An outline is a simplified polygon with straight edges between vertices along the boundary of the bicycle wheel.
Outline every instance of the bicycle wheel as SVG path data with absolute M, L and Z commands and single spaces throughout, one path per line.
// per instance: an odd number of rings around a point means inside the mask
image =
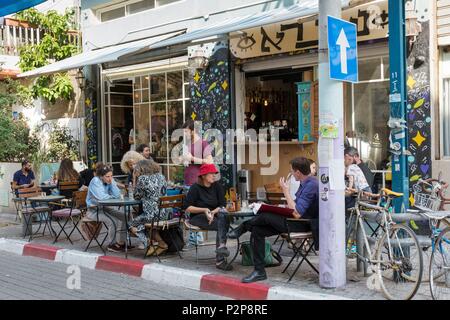
M 434 249 L 431 255 L 429 273 L 431 295 L 434 300 L 446 300 L 450 299 L 450 227 L 446 227 L 439 235 L 436 241 Z
M 409 227 L 400 224 L 396 224 L 389 227 L 388 232 L 383 233 L 377 244 L 376 258 L 377 262 L 377 272 L 379 276 L 380 285 L 385 297 L 391 300 L 409 300 L 415 295 L 420 285 L 423 271 L 423 259 L 421 249 L 415 233 Z

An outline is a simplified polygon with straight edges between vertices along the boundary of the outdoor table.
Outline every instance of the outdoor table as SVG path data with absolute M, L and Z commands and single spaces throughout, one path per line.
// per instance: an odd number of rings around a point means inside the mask
M 44 196 L 32 197 L 28 199 L 32 205 L 32 208 L 34 208 L 34 203 L 46 203 L 48 204 L 52 202 L 57 202 L 62 200 L 66 197 L 62 196 L 57 196 L 48 195 Z M 56 234 L 51 225 L 51 208 L 49 211 L 49 215 L 44 219 L 45 223 L 43 233 L 44 235 L 47 224 L 51 235 L 52 231 L 55 235 Z M 40 228 L 42 223 L 42 219 L 40 219 L 40 224 L 38 230 L 36 233 L 38 232 Z
M 126 232 L 125 251 L 125 256 L 127 259 L 128 247 L 128 242 L 130 238 L 129 235 L 129 218 L 131 214 L 131 207 L 136 205 L 140 205 L 141 201 L 126 197 L 123 199 L 110 199 L 106 200 L 98 201 L 97 212 L 97 216 L 100 207 L 123 207 L 124 209 L 125 220 L 126 226 L 126 230 L 117 230 L 114 220 L 110 217 L 111 220 L 114 226 L 114 239 L 117 232 Z M 108 216 L 107 212 L 103 212 Z
M 227 217 L 229 218 L 231 223 L 236 222 L 236 220 L 241 220 L 239 219 L 246 220 L 250 219 L 255 216 L 256 216 L 253 211 L 254 210 L 248 209 L 244 209 L 244 208 L 239 211 L 229 212 L 228 213 Z M 228 263 L 230 265 L 234 262 L 238 255 L 240 251 L 241 245 L 239 238 L 236 239 L 237 243 L 237 247 L 235 255 L 233 257 Z M 230 229 L 232 230 L 235 228 L 233 228 L 230 223 Z

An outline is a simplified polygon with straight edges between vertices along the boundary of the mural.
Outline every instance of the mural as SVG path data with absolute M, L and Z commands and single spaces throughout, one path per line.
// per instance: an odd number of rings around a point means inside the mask
M 85 100 L 85 109 L 86 117 L 85 121 L 86 131 L 86 138 L 88 162 L 89 168 L 93 163 L 97 162 L 97 113 L 97 107 L 95 102 L 96 101 L 92 99 L 94 94 L 88 94 Z
M 190 73 L 190 95 L 192 112 L 190 116 L 195 121 L 202 121 L 203 125 L 203 132 L 210 129 L 218 129 L 224 136 L 227 129 L 231 128 L 230 72 L 229 69 L 229 51 L 227 45 L 219 42 L 210 50 L 212 53 L 209 59 L 209 64 L 205 70 L 199 69 Z M 223 149 L 215 148 L 215 157 L 219 157 L 223 160 L 223 164 L 218 165 L 221 175 L 222 182 L 229 188 L 233 185 L 232 170 L 232 165 L 226 165 L 232 155 L 227 154 Z M 213 138 L 206 135 L 204 138 L 217 147 L 218 143 Z
M 421 26 L 421 31 L 413 43 L 410 38 L 408 45 L 407 72 L 407 110 L 408 132 L 408 149 L 412 154 L 408 157 L 409 167 L 410 192 L 412 192 L 412 186 L 420 179 L 432 178 L 431 135 L 431 127 L 430 80 L 429 39 L 430 35 L 429 31 L 430 25 L 428 14 L 428 1 L 416 0 L 418 1 L 410 1 L 407 5 L 407 10 L 410 9 L 416 16 Z M 412 193 L 409 201 L 413 201 Z

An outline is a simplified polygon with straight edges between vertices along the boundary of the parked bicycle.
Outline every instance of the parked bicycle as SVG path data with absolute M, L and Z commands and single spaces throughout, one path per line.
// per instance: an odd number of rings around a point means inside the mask
M 436 300 L 446 299 L 450 299 L 450 222 L 446 219 L 450 218 L 450 211 L 445 211 L 445 205 L 450 204 L 450 198 L 447 198 L 445 194 L 448 188 L 448 184 L 440 179 L 441 174 L 439 174 L 439 179 L 434 179 L 420 180 L 417 184 L 413 186 L 414 194 L 414 207 L 419 210 L 414 210 L 429 220 L 431 235 L 431 244 L 432 250 L 429 268 L 429 281 L 432 298 Z
M 380 194 L 373 194 L 361 191 L 357 192 L 356 204 L 348 219 L 346 246 L 351 245 L 356 238 L 356 234 L 359 227 L 364 241 L 364 247 L 366 254 L 362 255 L 356 252 L 358 257 L 371 266 L 372 271 L 378 275 L 377 279 L 381 289 L 386 298 L 393 300 L 409 300 L 416 294 L 421 282 L 423 270 L 423 259 L 420 246 L 415 233 L 411 228 L 405 225 L 395 223 L 392 218 L 390 210 L 392 200 L 396 197 L 400 197 L 404 194 L 396 193 L 388 189 L 382 189 Z M 375 215 L 375 220 L 379 226 L 369 238 L 366 232 L 364 222 L 366 214 Z

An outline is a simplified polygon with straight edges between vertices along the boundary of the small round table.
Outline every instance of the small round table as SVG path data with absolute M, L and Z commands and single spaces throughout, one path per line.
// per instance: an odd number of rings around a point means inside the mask
M 139 205 L 143 202 L 127 197 L 123 199 L 110 199 L 106 200 L 98 201 L 97 212 L 97 216 L 99 208 L 108 206 L 113 207 L 124 207 L 124 211 L 126 227 L 126 230 L 118 230 L 114 222 L 114 219 L 105 212 L 104 212 L 111 220 L 114 226 L 114 239 L 117 232 L 126 232 L 125 251 L 125 257 L 127 258 L 129 235 L 129 224 L 128 224 L 132 206 Z
M 241 209 L 240 211 L 230 212 L 228 212 L 228 219 L 229 217 L 231 223 L 233 223 L 240 219 L 245 220 L 240 223 L 242 223 L 246 220 L 250 219 L 255 216 L 254 212 L 250 209 Z M 239 238 L 236 239 L 237 243 L 237 247 L 235 255 L 233 257 L 228 263 L 230 265 L 234 262 L 238 255 L 240 251 L 241 245 Z M 236 229 L 230 225 L 230 231 Z
M 43 196 L 31 197 L 27 200 L 29 200 L 33 208 L 36 207 L 32 204 L 37 203 L 46 203 L 48 204 L 52 202 L 57 202 L 62 200 L 66 197 L 62 196 L 58 196 L 46 195 L 48 196 Z M 56 232 L 53 229 L 51 225 L 51 220 L 52 216 L 51 214 L 52 212 L 50 208 L 49 210 L 49 214 L 46 219 L 44 219 L 45 223 L 44 227 L 43 234 L 45 234 L 45 230 L 48 225 L 50 233 L 52 235 L 52 231 L 56 236 Z M 41 218 L 40 220 L 40 224 L 38 230 L 35 232 L 37 233 L 39 232 L 42 222 Z

